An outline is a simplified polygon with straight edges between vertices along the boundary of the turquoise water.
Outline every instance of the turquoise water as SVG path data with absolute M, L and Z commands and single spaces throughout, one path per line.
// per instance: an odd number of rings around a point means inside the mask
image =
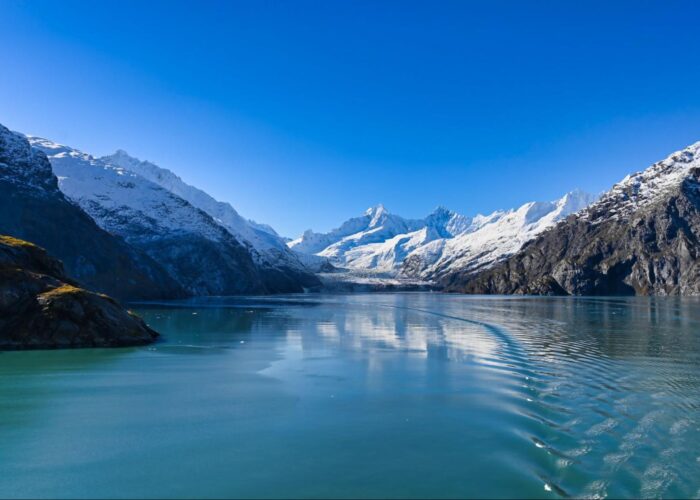
M 182 305 L 141 305 L 135 309 L 165 337 L 161 343 L 143 348 L 0 353 L 0 497 L 553 497 L 700 497 L 700 301 L 690 299 L 654 298 L 525 298 L 471 297 L 418 293 L 213 299 Z

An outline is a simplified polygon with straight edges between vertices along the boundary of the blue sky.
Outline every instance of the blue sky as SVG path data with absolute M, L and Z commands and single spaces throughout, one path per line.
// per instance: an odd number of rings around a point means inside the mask
M 440 204 L 469 215 L 519 205 L 527 201 L 553 199 L 576 187 L 595 192 L 700 138 L 700 31 L 694 26 L 700 17 L 700 2 L 473 2 L 345 1 L 155 2 L 58 2 L 3 0 L 0 4 L 0 123 L 18 131 L 41 135 L 101 156 L 119 148 L 175 171 L 187 181 L 232 204 L 244 215 L 272 225 L 282 234 L 295 236 L 305 229 L 325 230 L 381 201 L 392 212 L 419 218 Z

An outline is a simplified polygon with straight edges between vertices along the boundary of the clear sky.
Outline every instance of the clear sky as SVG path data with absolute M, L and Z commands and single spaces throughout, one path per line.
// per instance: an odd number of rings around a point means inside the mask
M 625 176 L 700 138 L 700 2 L 455 1 L 358 0 L 214 2 L 138 1 L 59 2 L 2 0 L 0 6 L 0 123 L 22 132 L 41 135 L 100 156 L 119 148 L 173 170 L 185 180 L 234 205 L 244 215 L 270 224 L 284 235 L 295 236 L 307 228 L 324 231 L 382 201 L 391 212 L 419 218 L 440 204 L 468 215 L 516 206 L 528 201 L 554 199 L 576 187 L 598 193 Z

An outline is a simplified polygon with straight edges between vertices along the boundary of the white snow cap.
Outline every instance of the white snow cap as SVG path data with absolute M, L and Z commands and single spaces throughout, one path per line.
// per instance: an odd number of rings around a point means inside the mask
M 492 262 L 520 248 L 524 242 L 568 215 L 585 207 L 596 198 L 577 189 L 554 202 L 530 202 L 515 210 L 493 212 L 489 215 L 463 216 L 440 205 L 424 219 L 412 220 L 392 214 L 381 204 L 371 207 L 360 217 L 350 219 L 329 233 L 318 233 L 308 230 L 299 238 L 287 243 L 291 248 L 299 252 L 328 258 L 334 265 L 357 271 L 398 274 L 406 273 L 423 278 L 431 278 L 448 267 L 481 264 Z
M 645 170 L 628 175 L 600 197 L 600 200 L 581 213 L 581 217 L 588 219 L 595 223 L 610 219 L 626 218 L 631 214 L 659 200 L 671 190 L 677 188 L 688 176 L 693 168 L 700 168 L 700 142 L 696 142 L 682 150 L 673 153 L 663 160 L 655 163 Z

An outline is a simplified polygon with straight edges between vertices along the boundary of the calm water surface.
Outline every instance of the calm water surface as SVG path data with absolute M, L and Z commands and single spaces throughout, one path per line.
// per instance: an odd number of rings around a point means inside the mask
M 147 348 L 0 353 L 0 497 L 563 497 L 700 497 L 700 301 L 668 298 L 494 298 L 451 296 L 425 293 L 218 299 L 178 305 L 142 305 L 136 309 L 165 339 Z

